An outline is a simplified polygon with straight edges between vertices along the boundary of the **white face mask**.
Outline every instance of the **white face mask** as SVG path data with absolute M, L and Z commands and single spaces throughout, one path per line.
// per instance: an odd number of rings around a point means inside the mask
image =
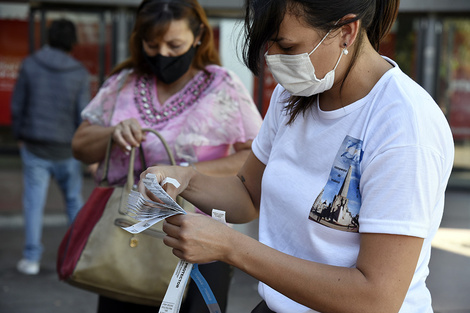
M 315 74 L 315 70 L 313 65 L 310 60 L 310 56 L 321 44 L 327 37 L 330 32 L 328 32 L 314 49 L 310 53 L 306 53 L 294 55 L 279 54 L 273 55 L 269 55 L 265 52 L 265 59 L 269 69 L 277 82 L 283 86 L 290 93 L 295 96 L 302 96 L 307 97 L 321 93 L 332 88 L 334 81 L 335 71 L 341 59 L 343 54 L 345 55 L 349 52 L 345 47 L 332 71 L 327 73 L 323 79 L 318 79 Z

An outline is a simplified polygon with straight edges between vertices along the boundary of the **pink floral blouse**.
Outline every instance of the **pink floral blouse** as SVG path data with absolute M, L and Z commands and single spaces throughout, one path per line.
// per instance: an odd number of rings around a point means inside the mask
M 138 76 L 131 70 L 125 70 L 108 78 L 97 94 L 82 112 L 82 118 L 93 124 L 109 127 L 129 118 L 136 118 L 143 128 L 151 128 L 157 131 L 165 138 L 173 153 L 177 163 L 186 162 L 191 163 L 216 159 L 227 156 L 231 151 L 231 145 L 237 142 L 244 142 L 254 139 L 261 125 L 262 118 L 252 99 L 241 81 L 233 72 L 216 65 L 206 66 L 206 71 L 201 71 L 180 91 L 162 104 L 158 101 L 156 79 L 152 76 Z M 169 164 L 169 159 L 163 146 L 155 135 L 148 133 L 146 141 L 142 143 L 147 166 L 158 164 Z M 119 149 L 112 149 L 108 178 L 110 184 L 124 184 L 128 167 L 128 157 Z M 135 168 L 136 180 L 143 169 L 137 153 Z M 97 174 L 97 182 L 102 178 L 102 163 Z

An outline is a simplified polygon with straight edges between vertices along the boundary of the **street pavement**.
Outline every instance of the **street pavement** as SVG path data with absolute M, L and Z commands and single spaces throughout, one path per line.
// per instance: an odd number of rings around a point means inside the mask
M 45 249 L 40 274 L 36 276 L 26 276 L 16 272 L 16 263 L 21 257 L 23 237 L 21 210 L 21 195 L 22 187 L 20 162 L 18 155 L 0 155 L 0 306 L 0 313 L 91 313 L 96 312 L 97 300 L 96 294 L 76 288 L 58 280 L 55 268 L 55 264 L 57 248 L 67 228 L 62 199 L 57 185 L 52 181 L 45 211 L 43 241 Z M 430 264 L 430 273 L 427 282 L 433 298 L 433 305 L 435 313 L 470 313 L 470 171 L 456 171 L 452 176 L 446 196 L 445 211 L 440 230 L 433 243 L 433 249 Z M 229 296 L 228 313 L 249 313 L 260 300 L 257 290 L 257 281 L 239 270 L 235 270 Z M 251 236 L 256 237 L 256 223 L 235 227 Z M 86 199 L 93 188 L 93 181 L 86 176 L 83 193 Z

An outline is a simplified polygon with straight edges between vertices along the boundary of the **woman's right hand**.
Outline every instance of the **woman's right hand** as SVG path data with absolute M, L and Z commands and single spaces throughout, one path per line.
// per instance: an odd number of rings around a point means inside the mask
M 130 118 L 122 121 L 118 124 L 115 127 L 112 135 L 113 137 L 114 144 L 118 145 L 124 152 L 129 152 L 132 147 L 139 147 L 142 141 L 145 141 L 145 136 L 143 132 L 142 133 L 142 128 L 138 121 L 134 118 Z
M 154 174 L 156 177 L 158 183 L 161 184 L 165 178 L 170 178 L 174 179 L 179 183 L 178 187 L 171 183 L 167 183 L 162 186 L 165 191 L 174 199 L 187 188 L 190 181 L 195 171 L 192 167 L 170 166 L 154 166 L 148 168 L 143 172 L 141 173 L 138 188 L 140 193 L 147 196 L 150 199 L 154 201 L 160 202 L 160 200 L 155 198 L 155 197 L 150 191 L 146 189 L 145 185 L 143 184 L 143 180 L 147 174 Z

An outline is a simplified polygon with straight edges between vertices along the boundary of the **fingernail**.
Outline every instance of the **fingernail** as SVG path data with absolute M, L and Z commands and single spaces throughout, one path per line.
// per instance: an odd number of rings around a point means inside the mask
M 124 148 L 128 151 L 131 151 L 131 146 L 127 145 L 129 146 L 127 146 Z

